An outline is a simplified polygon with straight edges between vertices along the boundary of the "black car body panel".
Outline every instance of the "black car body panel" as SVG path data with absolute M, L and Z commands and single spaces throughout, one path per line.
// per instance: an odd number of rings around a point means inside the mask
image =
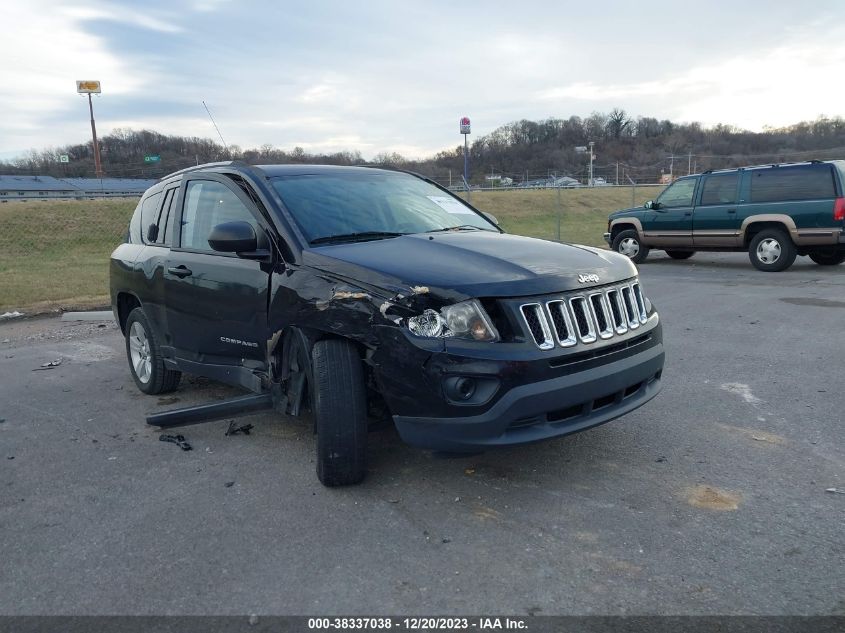
M 372 169 L 311 166 L 250 167 L 228 164 L 202 167 L 167 177 L 142 198 L 130 227 L 128 242 L 117 247 L 111 258 L 111 291 L 115 317 L 123 328 L 129 309 L 141 306 L 161 339 L 167 366 L 278 396 L 280 407 L 295 413 L 301 409 L 302 383 L 310 381 L 310 346 L 323 337 L 339 337 L 355 342 L 369 373 L 372 391 L 382 398 L 405 440 L 424 447 L 460 451 L 535 440 L 569 433 L 608 421 L 645 403 L 658 392 L 664 356 L 659 318 L 647 299 L 640 298 L 641 315 L 606 339 L 541 350 L 521 310 L 525 303 L 602 295 L 605 322 L 622 317 L 608 308 L 607 292 L 617 284 L 636 284 L 636 269 L 627 258 L 601 250 L 510 235 L 494 229 L 410 234 L 386 239 L 310 246 L 270 180 L 273 176 L 319 173 L 372 173 Z M 229 254 L 185 246 L 184 235 L 201 222 L 199 211 L 188 219 L 191 207 L 205 189 L 216 191 L 225 186 L 225 195 L 251 213 L 263 250 L 257 253 Z M 494 324 L 500 340 L 484 342 L 460 338 L 415 336 L 407 327 L 410 318 L 470 299 L 477 301 Z M 141 225 L 145 200 L 160 192 L 165 201 L 155 232 Z M 465 401 L 449 391 L 461 378 L 473 379 L 473 395 Z M 595 328 L 602 324 L 594 309 L 585 312 Z M 578 415 L 555 418 L 578 407 Z

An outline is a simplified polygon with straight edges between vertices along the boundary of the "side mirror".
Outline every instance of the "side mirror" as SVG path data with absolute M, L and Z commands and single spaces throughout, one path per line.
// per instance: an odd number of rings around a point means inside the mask
M 644 204 L 644 208 L 647 209 L 654 210 L 658 210 L 661 206 L 659 202 L 651 200 L 649 200 Z
M 209 244 L 214 251 L 228 253 L 247 253 L 257 251 L 257 237 L 253 226 L 247 222 L 243 221 L 234 221 L 219 224 L 213 228 L 208 240 Z
M 494 224 L 498 226 L 500 224 L 499 223 L 496 217 L 492 214 L 488 212 L 482 211 L 482 214 L 490 221 Z

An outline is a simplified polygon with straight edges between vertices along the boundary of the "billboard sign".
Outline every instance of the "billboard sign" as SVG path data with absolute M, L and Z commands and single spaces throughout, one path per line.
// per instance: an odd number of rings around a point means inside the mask
M 460 134 L 470 134 L 471 125 L 469 117 L 462 117 L 460 120 Z
M 83 80 L 81 81 L 76 81 L 77 91 L 80 94 L 90 94 L 92 93 L 97 94 L 101 94 L 101 86 L 100 81 L 92 80 Z

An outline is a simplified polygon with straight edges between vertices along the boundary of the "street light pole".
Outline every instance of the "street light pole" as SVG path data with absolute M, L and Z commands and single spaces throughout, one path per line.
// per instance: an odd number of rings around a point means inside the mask
M 594 142 L 588 142 L 590 154 L 589 180 L 589 185 L 590 187 L 594 186 L 593 171 L 593 163 L 594 155 L 593 150 L 594 146 Z

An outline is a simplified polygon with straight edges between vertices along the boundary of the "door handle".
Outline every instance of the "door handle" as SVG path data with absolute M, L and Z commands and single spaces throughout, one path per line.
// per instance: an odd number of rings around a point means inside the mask
M 182 278 L 192 275 L 192 271 L 185 266 L 181 265 L 177 267 L 171 267 L 167 268 L 167 272 L 177 277 Z
M 686 212 L 685 211 L 684 216 L 691 216 L 692 214 L 692 212 Z

